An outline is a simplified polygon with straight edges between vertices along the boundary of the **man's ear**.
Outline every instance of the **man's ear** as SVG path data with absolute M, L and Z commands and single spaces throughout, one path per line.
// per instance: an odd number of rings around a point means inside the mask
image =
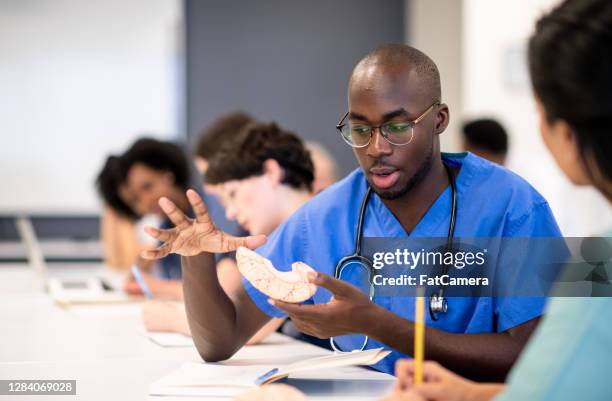
M 435 134 L 438 135 L 442 134 L 448 126 L 450 119 L 450 112 L 448 106 L 442 102 L 437 108 L 436 119 Z
M 263 170 L 264 176 L 269 179 L 273 187 L 280 185 L 283 177 L 284 172 L 282 168 L 279 164 L 275 159 L 267 159 L 263 164 Z

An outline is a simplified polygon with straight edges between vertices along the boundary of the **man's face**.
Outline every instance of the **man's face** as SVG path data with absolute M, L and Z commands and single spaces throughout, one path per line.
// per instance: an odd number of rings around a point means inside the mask
M 448 109 L 443 105 L 434 107 L 414 128 L 413 140 L 405 146 L 391 145 L 380 133 L 379 129 L 374 129 L 370 142 L 366 147 L 354 149 L 357 159 L 372 189 L 384 199 L 395 199 L 404 195 L 424 177 L 429 169 L 434 152 L 439 152 L 438 142 L 434 140 L 436 129 L 436 123 L 446 126 L 448 117 Z M 430 107 L 433 102 L 432 97 L 420 85 L 419 78 L 415 72 L 405 69 L 401 72 L 385 72 L 379 67 L 369 67 L 361 70 L 354 75 L 349 86 L 349 119 L 355 123 L 376 126 L 390 122 L 402 122 L 414 120 Z

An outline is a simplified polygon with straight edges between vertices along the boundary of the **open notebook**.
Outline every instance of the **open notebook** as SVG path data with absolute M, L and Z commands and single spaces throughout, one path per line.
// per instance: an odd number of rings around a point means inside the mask
M 346 367 L 373 365 L 386 357 L 391 352 L 379 348 L 348 353 L 338 353 L 304 360 L 280 367 L 276 367 L 269 365 L 240 365 L 204 363 L 186 363 L 177 370 L 150 385 L 149 390 L 149 395 L 174 396 L 205 396 L 232 397 L 258 385 L 268 384 L 281 379 L 308 371 L 321 371 Z

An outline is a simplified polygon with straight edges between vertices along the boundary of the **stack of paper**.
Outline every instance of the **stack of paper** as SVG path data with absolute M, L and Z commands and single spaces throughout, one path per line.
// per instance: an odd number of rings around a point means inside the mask
M 342 367 L 375 364 L 387 356 L 391 352 L 378 348 L 363 351 L 348 353 L 338 353 L 304 360 L 280 367 L 269 365 L 252 365 L 248 366 L 205 363 L 185 363 L 181 368 L 165 377 L 151 384 L 149 388 L 149 395 L 180 396 L 189 396 L 232 397 L 258 385 L 271 383 L 278 380 L 304 372 L 317 371 Z

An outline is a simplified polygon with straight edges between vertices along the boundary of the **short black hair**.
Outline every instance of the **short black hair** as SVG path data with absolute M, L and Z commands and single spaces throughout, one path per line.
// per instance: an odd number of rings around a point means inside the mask
M 186 191 L 190 183 L 189 165 L 185 154 L 179 145 L 151 138 L 140 138 L 126 152 L 118 156 L 112 155 L 108 157 L 96 180 L 96 185 L 99 193 L 105 203 L 119 214 L 131 220 L 138 220 L 141 216 L 122 200 L 118 193 L 121 185 L 125 183 L 129 170 L 134 164 L 141 163 L 154 170 L 171 172 L 174 176 L 176 186 Z
M 534 92 L 541 101 L 549 123 L 559 119 L 566 121 L 574 131 L 586 171 L 594 181 L 594 186 L 612 198 L 612 193 L 607 193 L 602 183 L 597 181 L 588 160 L 592 157 L 598 169 L 606 180 L 612 181 L 612 135 L 610 131 L 612 124 L 612 5 L 609 0 L 570 0 L 564 2 L 537 21 L 535 33 L 530 37 L 528 50 L 530 75 Z
M 310 153 L 306 148 L 302 140 L 296 135 L 279 127 L 275 122 L 267 123 L 254 123 L 250 125 L 233 141 L 225 143 L 219 151 L 210 160 L 210 164 L 206 174 L 206 182 L 210 184 L 218 184 L 233 180 L 239 180 L 263 174 L 264 170 L 264 162 L 272 158 L 280 165 L 284 172 L 282 183 L 297 189 L 304 188 L 311 192 L 314 178 L 314 168 Z
M 233 139 L 248 125 L 255 122 L 254 118 L 245 112 L 239 111 L 226 114 L 220 117 L 213 122 L 199 134 L 198 138 L 195 145 L 195 155 L 208 160 L 221 148 L 224 143 Z
M 508 148 L 508 136 L 506 131 L 500 123 L 493 119 L 479 119 L 477 120 L 469 121 L 463 125 L 462 131 L 467 142 L 475 147 L 485 150 L 494 154 L 501 155 L 507 154 Z
M 361 59 L 355 67 L 351 76 L 351 81 L 356 71 L 364 67 L 374 64 L 391 69 L 399 69 L 407 67 L 417 72 L 419 78 L 425 85 L 425 91 L 431 95 L 430 103 L 441 102 L 441 83 L 439 71 L 436 64 L 431 58 L 421 51 L 406 44 L 390 43 L 381 46 L 373 50 Z

